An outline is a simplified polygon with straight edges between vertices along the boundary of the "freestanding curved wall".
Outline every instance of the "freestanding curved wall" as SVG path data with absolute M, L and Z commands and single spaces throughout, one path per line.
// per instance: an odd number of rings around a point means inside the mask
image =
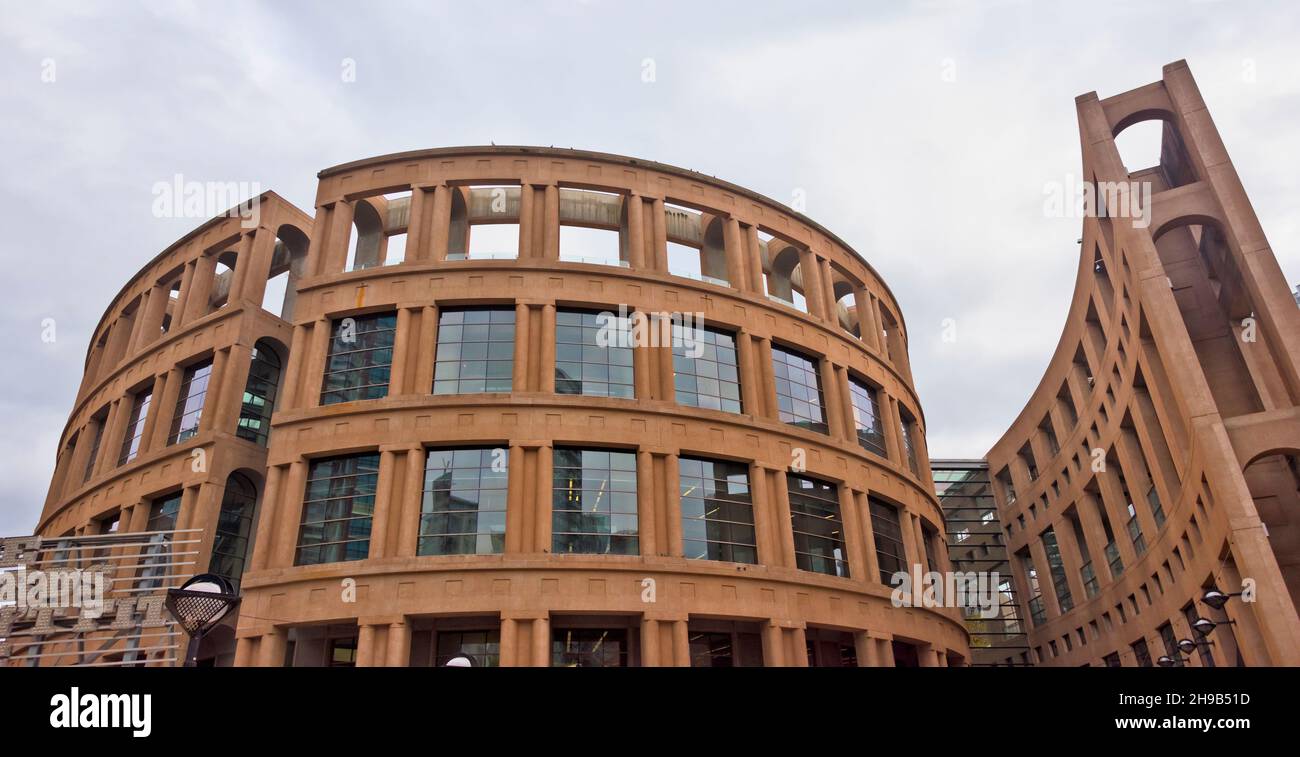
M 1041 383 L 1019 417 L 987 455 L 1035 659 L 1039 664 L 1150 665 L 1161 656 L 1165 665 L 1300 665 L 1300 622 L 1295 611 L 1300 584 L 1300 533 L 1295 516 L 1300 502 L 1300 314 L 1187 66 L 1182 61 L 1165 66 L 1162 80 L 1100 101 L 1094 92 L 1077 98 L 1085 177 L 1108 210 L 1085 219 L 1077 281 L 1065 331 Z M 1160 165 L 1138 171 L 1123 166 L 1114 137 L 1136 122 L 1163 121 Z M 1221 610 L 1200 600 L 1208 589 L 1235 594 Z M 1218 624 L 1204 637 L 1191 627 L 1201 617 Z M 1147 187 L 1151 199 L 1132 203 Z M 1191 652 L 1177 643 L 1192 640 Z
M 270 408 L 261 400 L 274 399 L 275 366 L 285 361 L 293 330 L 290 322 L 262 308 L 269 278 L 290 291 L 306 254 L 312 219 L 270 191 L 246 202 L 238 211 L 210 220 L 159 254 L 119 291 L 96 328 L 88 350 L 83 380 L 60 442 L 56 468 L 35 533 L 48 538 L 196 528 L 200 540 L 194 560 L 201 572 L 211 570 L 239 581 L 265 474 Z M 224 629 L 206 643 L 205 658 L 233 655 L 233 629 Z M 96 661 L 122 659 L 124 644 L 96 650 Z M 286 317 L 293 302 L 285 297 Z
M 948 665 L 965 661 L 968 639 L 955 610 L 893 607 L 882 574 L 912 563 L 946 566 L 941 515 L 929 479 L 922 409 L 912 388 L 902 316 L 886 285 L 856 253 L 811 220 L 741 187 L 669 166 L 607 154 L 543 148 L 475 147 L 396 154 L 338 166 L 320 173 L 315 230 L 296 294 L 293 332 L 271 437 L 265 488 L 238 629 L 237 665 L 428 665 L 459 657 L 490 665 Z M 673 341 L 670 324 L 702 318 L 699 342 Z

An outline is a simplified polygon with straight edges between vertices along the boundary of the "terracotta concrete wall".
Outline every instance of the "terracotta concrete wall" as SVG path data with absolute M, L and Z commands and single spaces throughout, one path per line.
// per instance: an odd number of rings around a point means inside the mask
M 1300 534 L 1294 524 L 1300 425 L 1300 315 L 1186 63 L 1166 65 L 1161 81 L 1101 101 L 1094 92 L 1077 98 L 1085 179 L 1103 182 L 1151 182 L 1150 218 L 1086 218 L 1076 287 L 1064 334 L 1038 389 L 1010 429 L 988 453 L 989 469 L 1004 482 L 994 487 L 1012 554 L 1028 554 L 1037 574 L 1045 617 L 1030 628 L 1030 643 L 1044 665 L 1100 665 L 1110 652 L 1134 666 L 1133 644 L 1145 639 L 1153 658 L 1167 653 L 1157 629 L 1170 622 L 1177 638 L 1196 638 L 1183 611 L 1192 602 L 1196 615 L 1235 623 L 1213 633 L 1215 663 L 1262 665 L 1300 665 L 1300 622 L 1295 615 Z M 1154 118 L 1165 121 L 1162 165 L 1151 169 L 1123 164 L 1113 137 L 1129 125 Z M 1063 611 L 1041 536 L 1050 527 L 1057 536 L 1072 607 Z M 1254 602 L 1233 598 L 1222 615 L 1198 601 L 1207 586 L 1238 593 L 1244 578 L 1253 581 Z M 1123 568 L 1119 576 L 1110 572 L 1103 515 L 1108 519 Z M 1130 539 L 1128 504 L 1132 503 L 1142 543 Z M 1092 597 L 1081 568 L 1090 563 L 1098 582 Z M 1032 600 L 1023 571 L 1016 571 L 1023 602 Z M 1059 395 L 1067 395 L 1078 411 L 1076 424 Z M 1051 427 L 1060 449 L 1054 450 L 1043 427 Z M 1025 448 L 1029 447 L 1038 475 L 1031 476 Z M 1077 518 L 1085 540 L 1080 544 L 1071 519 Z M 1203 664 L 1195 652 L 1189 664 Z

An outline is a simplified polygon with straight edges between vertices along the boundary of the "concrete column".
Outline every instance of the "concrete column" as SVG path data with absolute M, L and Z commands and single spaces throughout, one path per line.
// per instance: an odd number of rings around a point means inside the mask
M 654 199 L 652 207 L 652 222 L 651 226 L 652 232 L 652 249 L 650 257 L 650 269 L 661 272 L 668 272 L 667 251 L 666 213 L 663 199 Z
M 800 260 L 799 267 L 803 282 L 804 296 L 808 314 L 816 318 L 827 319 L 824 311 L 825 301 L 819 268 L 815 255 L 809 250 L 801 248 L 798 251 Z
M 880 572 L 879 561 L 875 545 L 874 529 L 870 512 L 870 499 L 866 492 L 855 492 L 854 496 L 860 506 L 858 510 L 859 516 L 858 520 L 861 532 L 861 539 L 864 546 L 864 561 L 867 574 L 863 577 L 870 583 L 878 583 L 880 579 Z
M 836 367 L 831 362 L 829 357 L 823 357 L 817 361 L 822 385 L 823 408 L 827 423 L 828 435 L 833 438 L 845 438 L 845 413 L 843 405 L 843 396 L 839 389 Z
M 523 536 L 525 517 L 524 509 L 528 506 L 526 472 L 525 449 L 520 445 L 511 443 L 508 452 L 507 507 L 504 552 L 510 554 L 525 553 Z
M 398 396 L 409 392 L 405 378 L 408 371 L 409 362 L 418 356 L 411 354 L 411 345 L 414 341 L 418 346 L 418 340 L 412 340 L 412 324 L 411 309 L 404 307 L 397 307 L 396 329 L 393 349 L 388 392 L 388 396 Z
M 649 348 L 656 351 L 657 365 L 659 369 L 657 399 L 665 401 L 675 401 L 675 376 L 671 343 Z M 651 319 L 651 326 L 657 334 L 671 333 L 671 323 L 669 317 L 656 315 Z
M 773 531 L 779 547 L 780 562 L 778 563 L 781 567 L 796 568 L 796 559 L 791 516 L 791 509 L 789 500 L 787 474 L 784 470 L 774 470 L 772 498 L 775 516 L 773 524 Z
M 355 208 L 355 203 L 347 200 L 340 200 L 330 205 L 328 213 L 321 224 L 321 214 L 317 214 L 317 228 L 321 230 L 313 234 L 311 247 L 317 248 L 316 275 L 331 275 L 343 272 L 346 267 Z M 317 244 L 318 235 L 321 240 Z
M 428 258 L 434 262 L 440 262 L 446 260 L 449 245 L 451 216 L 452 196 L 453 189 L 445 184 L 441 183 L 433 187 L 433 200 L 432 217 L 429 230 L 429 249 Z
M 236 667 L 247 667 L 252 666 L 253 662 L 254 642 L 254 637 L 245 636 L 237 638 L 234 665 Z
M 520 666 L 519 633 L 519 621 L 513 618 L 501 617 L 500 624 L 499 666 L 504 667 L 516 667 Z M 524 191 L 528 190 L 527 184 Z
M 279 629 L 273 628 L 262 635 L 258 650 L 259 654 L 258 665 L 262 667 L 282 667 L 285 661 L 287 642 L 287 633 Z
M 368 623 L 358 623 L 358 638 L 355 663 L 356 667 L 375 667 L 377 662 L 382 662 L 383 656 L 376 648 L 376 626 Z
M 678 558 L 684 554 L 683 531 L 680 503 L 680 473 L 679 456 L 675 453 L 668 453 L 663 456 L 664 471 L 661 494 L 657 499 L 658 506 L 663 506 L 667 531 L 666 536 L 668 555 Z
M 723 223 L 724 247 L 728 277 L 731 287 L 743 291 L 745 287 L 745 245 L 738 221 L 733 217 L 725 217 Z
M 867 631 L 854 631 L 855 651 L 859 667 L 878 667 L 880 662 L 876 644 Z
M 661 663 L 659 646 L 660 636 L 659 621 L 643 617 L 641 624 L 641 667 L 659 667 Z
M 307 463 L 302 460 L 296 460 L 290 464 L 284 489 L 281 493 L 277 511 L 275 542 L 271 547 L 267 568 L 286 568 L 294 565 L 298 533 L 301 522 L 302 502 L 305 491 L 307 471 Z
M 865 555 L 867 546 L 861 539 L 860 520 L 852 490 L 841 482 L 837 487 L 838 499 L 843 526 L 846 554 L 850 577 L 856 581 L 871 580 L 866 567 Z
M 644 211 L 644 201 L 638 193 L 634 192 L 624 199 L 627 204 L 628 230 L 628 256 L 629 264 L 633 270 L 646 270 L 646 239 Z
M 417 262 L 428 259 L 430 248 L 430 231 L 433 214 L 433 192 L 421 186 L 411 186 L 410 203 L 407 227 L 406 262 Z
M 789 629 L 790 632 L 794 658 L 792 661 L 794 667 L 809 667 L 809 662 L 807 652 L 807 642 L 806 629 L 800 625 Z
M 659 545 L 656 523 L 661 514 L 654 484 L 654 462 L 652 454 L 645 450 L 639 450 L 636 454 L 637 462 L 636 477 L 637 483 L 638 524 L 640 552 L 641 556 L 654 556 L 668 551 L 666 545 Z M 665 491 L 665 495 L 672 494 Z
M 254 527 L 250 571 L 257 571 L 265 569 L 270 555 L 278 525 L 277 520 L 280 515 L 281 480 L 282 466 L 269 466 L 266 481 Z
M 183 373 L 181 368 L 173 367 L 166 374 L 161 386 L 156 377 L 148 415 L 140 444 L 140 454 L 153 450 L 161 449 L 167 446 L 170 429 L 175 414 Z
M 332 334 L 332 324 L 330 318 L 317 318 L 313 324 L 309 344 L 301 374 L 302 381 L 300 398 L 296 409 L 314 408 L 320 405 L 325 365 L 329 355 L 329 345 Z
M 403 620 L 388 624 L 386 663 L 387 667 L 408 667 L 410 657 L 411 631 L 409 625 Z
M 691 663 L 689 647 L 689 641 L 688 620 L 683 619 L 670 621 L 672 625 L 673 651 L 673 664 L 677 667 L 690 667 Z
M 764 275 L 762 263 L 762 254 L 756 226 L 746 225 L 743 230 L 746 251 L 747 277 L 746 285 L 747 291 L 761 298 L 764 292 Z
M 749 483 L 752 505 L 758 560 L 760 565 L 770 565 L 779 564 L 778 556 L 780 548 L 775 539 L 773 533 L 777 526 L 773 521 L 773 507 L 768 493 L 766 469 L 754 461 L 749 463 Z
M 368 555 L 368 559 L 378 559 L 386 556 L 389 521 L 391 511 L 394 505 L 392 498 L 396 461 L 396 452 L 383 449 L 380 453 L 380 462 L 372 518 L 372 525 Z
M 415 384 L 409 389 L 412 394 L 425 394 L 432 391 L 435 361 L 435 348 L 439 316 L 438 306 L 434 305 L 427 305 L 422 308 L 419 321 L 420 330 L 417 348 L 415 354 L 418 361 L 415 368 Z
M 764 663 L 764 667 L 781 667 L 785 666 L 784 641 L 784 632 L 774 619 L 764 623 L 762 640 Z
M 169 331 L 175 332 L 185 325 L 186 319 L 185 315 L 188 311 L 192 293 L 196 267 L 196 261 L 191 261 L 186 263 L 182 274 L 180 291 L 175 307 L 173 308 Z
M 533 552 L 550 552 L 553 545 L 552 532 L 552 517 L 553 465 L 553 447 L 548 444 L 539 447 L 537 451 L 536 480 L 535 488 L 536 498 L 534 513 L 535 537 Z
M 307 358 L 306 352 L 309 348 L 308 326 L 300 324 L 294 326 L 288 355 L 285 360 L 285 365 L 279 389 L 278 409 L 286 411 L 298 408 L 299 387 L 301 383 L 301 378 Z
M 553 184 L 545 186 L 544 194 L 543 249 L 543 258 L 550 261 L 557 261 L 560 257 L 560 225 L 559 188 Z
M 206 254 L 199 257 L 194 263 L 194 271 L 191 283 L 191 294 L 187 299 L 183 322 L 188 323 L 203 317 L 208 313 L 211 295 L 214 283 L 216 262 L 216 254 Z
M 760 366 L 757 364 L 760 358 L 750 333 L 743 330 L 736 334 L 738 369 L 741 385 L 742 409 L 744 413 L 757 417 L 762 417 L 766 414 Z
M 758 370 L 761 378 L 764 401 L 764 408 L 763 417 L 772 420 L 777 420 L 779 416 L 777 409 L 775 380 L 773 370 L 772 342 L 769 338 L 764 337 L 759 340 L 756 352 Z
M 837 300 L 834 293 L 834 280 L 831 266 L 828 260 L 818 255 L 814 257 L 818 263 L 825 305 L 826 320 L 835 326 L 839 327 Z
M 551 634 L 549 617 L 545 616 L 532 620 L 532 667 L 549 667 L 551 663 Z
M 896 663 L 893 652 L 892 641 L 892 637 L 888 637 L 877 640 L 881 666 L 888 667 L 895 667 Z
M 400 514 L 397 529 L 397 542 L 394 548 L 394 555 L 400 557 L 410 557 L 417 554 L 419 528 L 422 509 L 426 453 L 423 446 L 417 445 L 405 451 L 404 485 L 400 497 L 400 506 L 393 511 Z

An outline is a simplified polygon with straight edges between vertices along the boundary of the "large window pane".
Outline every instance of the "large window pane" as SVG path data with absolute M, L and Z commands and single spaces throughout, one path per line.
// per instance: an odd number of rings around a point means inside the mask
M 844 577 L 850 576 L 845 547 L 843 525 L 838 499 L 837 487 L 833 484 L 787 473 L 788 490 L 797 567 L 802 570 Z
M 771 351 L 779 414 L 780 419 L 784 422 L 801 428 L 828 433 L 821 382 L 817 361 L 797 353 L 774 345 Z
M 321 397 L 321 405 L 345 402 L 383 398 L 388 392 L 396 328 L 396 313 L 385 313 L 372 315 L 343 318 L 334 321 Z
M 753 510 L 747 466 L 739 463 L 681 457 L 679 462 L 680 498 L 684 554 L 688 559 L 704 559 L 756 564 L 757 557 Z
M 312 461 L 304 499 L 295 565 L 305 565 L 365 559 L 368 555 L 371 527 L 378 476 L 379 458 L 377 452 Z
M 874 498 L 869 498 L 869 506 L 881 583 L 892 586 L 892 577 L 895 572 L 906 571 L 906 560 L 898 509 Z
M 118 462 L 120 466 L 136 458 L 140 450 L 144 428 L 147 420 L 152 398 L 152 388 L 139 391 L 134 397 L 131 411 L 127 424 Z
M 508 467 L 508 449 L 475 449 L 433 450 L 427 452 L 417 551 L 418 555 L 481 554 L 498 554 L 503 551 L 506 515 Z
M 561 310 L 556 313 L 556 349 L 555 392 L 559 394 L 576 394 L 630 398 L 634 396 L 633 381 L 633 353 L 629 319 L 611 312 L 599 313 L 571 310 Z
M 883 427 L 878 400 L 878 390 L 850 376 L 849 382 L 855 428 L 859 444 L 867 450 L 883 457 L 887 455 Z
M 440 313 L 433 393 L 438 395 L 495 392 L 510 392 L 512 388 L 513 356 L 515 333 L 515 311 L 511 308 L 444 310 Z
M 553 462 L 553 553 L 616 554 L 634 555 L 639 553 L 637 504 L 636 458 L 633 452 L 555 448 Z
M 240 415 L 236 432 L 239 437 L 267 446 L 270 428 L 270 422 L 278 392 L 281 369 L 279 355 L 262 341 L 258 341 L 252 351 L 250 367 L 242 400 Z
M 675 322 L 672 328 L 672 344 L 676 400 L 679 404 L 736 413 L 742 412 L 742 403 L 735 336 L 724 332 L 702 328 L 686 328 Z
M 453 659 L 459 657 L 469 658 L 473 667 L 495 667 L 499 665 L 500 651 L 499 630 L 437 631 L 437 644 L 435 665 L 444 666 Z
M 248 550 L 256 504 L 256 490 L 250 479 L 239 473 L 232 473 L 228 478 L 214 537 L 209 572 L 226 577 L 238 592 Z
M 183 442 L 197 434 L 213 363 L 209 359 L 189 367 L 184 371 L 168 439 L 168 444 Z
M 628 667 L 628 652 L 627 633 L 626 629 L 554 629 L 552 636 L 552 667 Z

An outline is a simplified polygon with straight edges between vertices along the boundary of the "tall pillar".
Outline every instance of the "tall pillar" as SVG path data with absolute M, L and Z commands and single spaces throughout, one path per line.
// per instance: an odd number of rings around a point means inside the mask
M 643 557 L 657 555 L 662 552 L 668 552 L 667 546 L 659 543 L 656 525 L 661 513 L 654 485 L 654 458 L 648 450 L 641 449 L 636 452 L 636 470 L 639 538 L 640 552 Z
M 553 446 L 545 443 L 537 449 L 537 455 L 534 514 L 535 537 L 533 552 L 550 552 L 553 545 L 552 532 L 552 498 L 551 493 L 553 489 Z
M 408 393 L 414 393 L 407 385 L 406 378 L 409 362 L 414 356 L 410 354 L 410 346 L 412 342 L 412 312 L 410 308 L 404 307 L 398 307 L 396 313 L 396 329 L 391 359 L 388 396 L 396 396 Z
M 640 630 L 641 642 L 641 667 L 657 667 L 661 666 L 660 649 L 660 637 L 659 620 L 643 617 Z
M 672 627 L 673 649 L 673 663 L 675 667 L 691 667 L 691 661 L 689 647 L 689 638 L 688 621 L 683 619 L 669 621 Z
M 551 634 L 549 616 L 543 616 L 532 620 L 532 667 L 549 667 L 551 663 Z
M 405 667 L 409 666 L 411 636 L 411 631 L 407 622 L 403 619 L 389 624 L 387 637 L 386 663 L 387 667 Z
M 426 455 L 425 448 L 418 444 L 408 448 L 405 452 L 404 484 L 400 496 L 400 505 L 393 513 L 398 514 L 397 539 L 393 554 L 398 557 L 410 557 L 417 554 L 420 521 L 422 512 Z M 390 521 L 389 530 L 393 530 Z
M 390 514 L 394 504 L 392 495 L 396 461 L 396 453 L 388 448 L 380 451 L 380 462 L 376 487 L 368 556 L 369 559 L 378 559 L 386 556 Z
M 560 212 L 559 187 L 553 184 L 548 184 L 544 190 L 543 247 L 543 258 L 554 262 L 560 258 Z
M 383 657 L 376 648 L 376 625 L 369 623 L 358 622 L 358 637 L 355 663 L 356 667 L 375 667 L 377 661 L 382 661 Z
M 762 644 L 765 667 L 781 667 L 785 666 L 784 641 L 784 629 L 774 620 L 767 620 L 763 626 Z
M 259 644 L 257 664 L 261 667 L 280 667 L 284 665 L 287 646 L 287 631 L 272 627 L 263 634 Z
M 499 658 L 498 663 L 500 667 L 518 667 L 520 663 L 519 636 L 519 621 L 514 618 L 502 617 L 500 621 L 500 631 Z M 525 185 L 525 190 L 529 189 Z

